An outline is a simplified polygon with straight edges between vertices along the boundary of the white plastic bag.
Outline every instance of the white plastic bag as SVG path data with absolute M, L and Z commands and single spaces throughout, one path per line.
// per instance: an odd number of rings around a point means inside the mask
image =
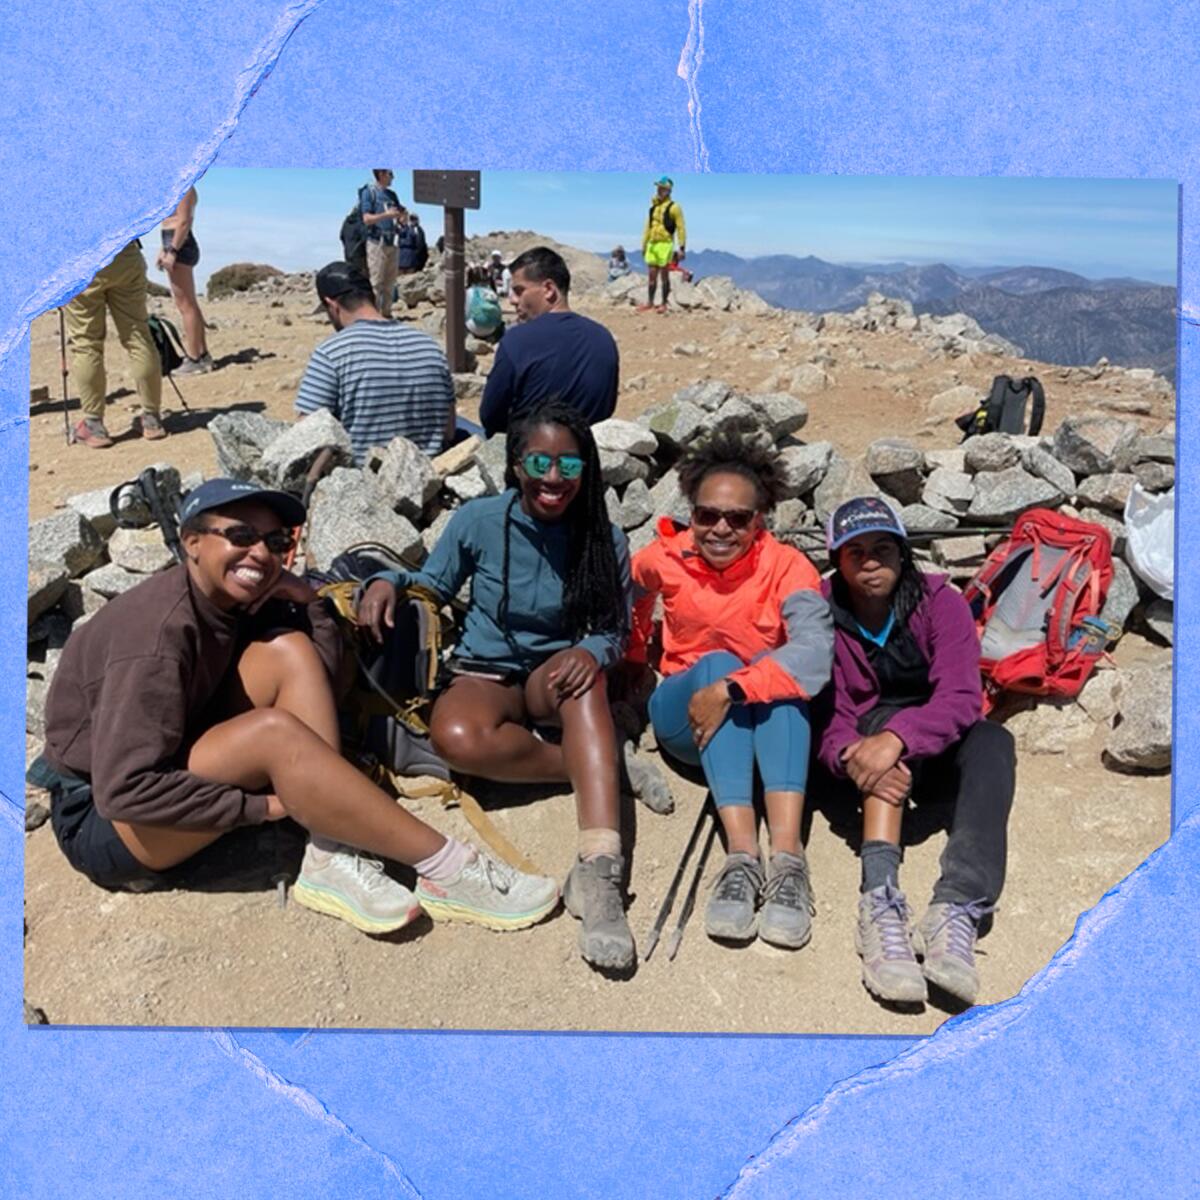
M 1126 504 L 1124 515 L 1126 530 L 1126 559 L 1137 575 L 1161 597 L 1169 601 L 1173 600 L 1174 532 L 1174 487 L 1165 493 L 1151 494 L 1135 483 Z

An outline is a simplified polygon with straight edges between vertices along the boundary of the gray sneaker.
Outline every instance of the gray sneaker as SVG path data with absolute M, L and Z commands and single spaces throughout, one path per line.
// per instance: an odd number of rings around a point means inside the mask
M 979 977 L 974 958 L 974 950 L 979 922 L 996 907 L 983 900 L 968 903 L 932 902 L 913 935 L 918 955 L 924 955 L 922 968 L 925 978 L 967 1005 L 974 1004 L 978 993 Z
M 758 935 L 760 939 L 782 948 L 799 949 L 808 944 L 812 934 L 812 919 L 816 912 L 806 857 L 785 852 L 777 852 L 770 861 L 767 881 L 762 893 L 763 903 L 759 918 Z
M 292 890 L 292 895 L 296 902 L 314 911 L 338 917 L 366 934 L 381 934 L 400 929 L 419 916 L 421 910 L 414 893 L 386 874 L 380 861 L 349 847 L 327 851 L 318 848 L 310 842 L 306 849 L 299 876 Z
M 558 906 L 559 890 L 555 880 L 522 872 L 477 850 L 474 856 L 452 880 L 437 882 L 419 878 L 416 894 L 421 905 L 432 919 L 478 924 L 497 931 L 505 931 L 527 927 L 541 920 Z
M 868 990 L 881 1000 L 900 1003 L 924 1002 L 927 998 L 926 981 L 915 958 L 909 932 L 909 912 L 905 895 L 898 889 L 886 884 L 861 895 L 855 941 L 856 948 L 862 960 L 862 979 Z
M 625 915 L 622 882 L 625 863 L 621 857 L 603 855 L 586 861 L 577 861 L 568 875 L 563 894 L 564 904 L 571 915 L 581 921 L 578 942 L 581 955 L 588 962 L 601 968 L 622 969 L 632 966 L 635 960 L 634 940 Z
M 705 914 L 705 927 L 709 937 L 728 940 L 748 940 L 756 936 L 756 904 L 764 884 L 762 864 L 758 856 L 740 852 L 735 852 L 728 855 L 720 873 L 714 883 Z
M 209 373 L 214 370 L 214 364 L 210 354 L 206 351 L 199 359 L 184 357 L 183 362 L 171 373 L 178 376 L 189 376 Z

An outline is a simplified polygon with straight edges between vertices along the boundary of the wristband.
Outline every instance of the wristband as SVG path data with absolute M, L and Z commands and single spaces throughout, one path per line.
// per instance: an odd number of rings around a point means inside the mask
M 746 700 L 746 695 L 743 688 L 735 681 L 726 678 L 725 683 L 727 696 L 732 704 L 743 704 Z

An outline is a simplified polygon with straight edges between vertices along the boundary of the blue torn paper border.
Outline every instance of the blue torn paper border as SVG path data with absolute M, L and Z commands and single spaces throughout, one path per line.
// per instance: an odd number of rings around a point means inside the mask
M 0 139 L 0 400 L 3 525 L 0 718 L 7 733 L 0 765 L 0 1066 L 0 1195 L 441 1197 L 1127 1196 L 1188 1197 L 1197 1194 L 1197 907 L 1200 825 L 1195 802 L 1197 668 L 1177 657 L 1174 836 L 1081 920 L 1072 941 L 1013 1000 L 948 1021 L 931 1039 L 25 1029 L 21 1007 L 23 636 L 29 318 L 69 296 L 133 234 L 148 231 L 217 154 L 220 165 L 369 166 L 374 160 L 445 167 L 1178 178 L 1181 182 L 1178 557 L 1196 540 L 1189 445 L 1196 442 L 1198 220 L 1188 218 L 1200 138 L 1191 92 L 1197 73 L 1196 4 L 925 3 L 901 0 L 889 6 L 616 0 L 603 7 L 534 0 L 427 6 L 323 0 L 218 0 L 196 7 L 73 0 L 46 8 L 21 0 L 0 12 L 0 45 L 7 47 Z M 1185 645 L 1198 602 L 1196 584 L 1180 571 L 1175 636 Z

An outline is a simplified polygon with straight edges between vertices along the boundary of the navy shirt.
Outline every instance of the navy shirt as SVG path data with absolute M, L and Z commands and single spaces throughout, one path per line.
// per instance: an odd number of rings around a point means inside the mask
M 548 400 L 561 400 L 574 406 L 591 425 L 611 417 L 616 407 L 619 372 L 618 352 L 615 340 L 604 326 L 580 314 L 569 312 L 549 312 L 507 330 L 496 351 L 494 364 L 488 377 L 480 409 L 480 420 L 489 435 L 506 430 L 516 417 Z

